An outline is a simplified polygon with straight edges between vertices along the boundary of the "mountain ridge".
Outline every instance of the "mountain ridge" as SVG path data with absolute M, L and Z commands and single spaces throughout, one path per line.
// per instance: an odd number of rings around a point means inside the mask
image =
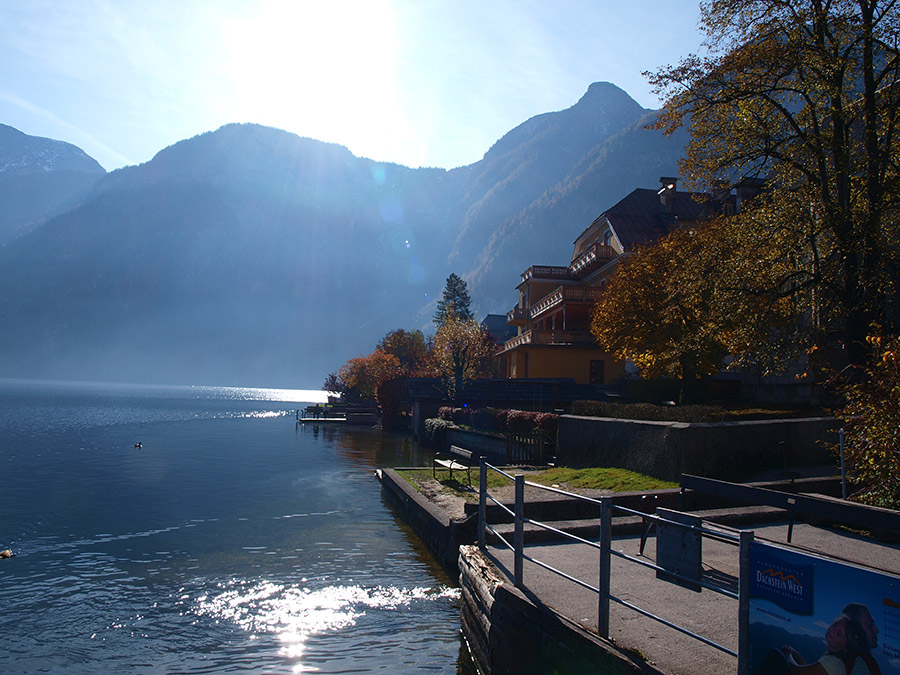
M 531 118 L 500 138 L 477 163 L 451 170 L 409 167 L 357 157 L 345 147 L 254 124 L 230 124 L 161 149 L 149 162 L 98 176 L 85 196 L 62 213 L 27 229 L 0 247 L 0 288 L 15 290 L 0 297 L 0 373 L 9 376 L 171 383 L 244 384 L 314 388 L 349 358 L 370 351 L 385 332 L 399 327 L 429 329 L 434 302 L 451 270 L 465 276 L 478 313 L 504 311 L 514 302 L 518 274 L 531 264 L 566 264 L 574 237 L 627 186 L 645 186 L 676 170 L 679 143 L 664 142 L 660 133 L 645 128 L 649 112 L 614 85 L 595 82 L 571 108 Z M 640 155 L 642 166 L 633 166 L 631 155 Z

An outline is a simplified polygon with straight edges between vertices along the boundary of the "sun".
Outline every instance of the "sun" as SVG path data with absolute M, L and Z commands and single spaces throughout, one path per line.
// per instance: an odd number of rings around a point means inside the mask
M 394 13 L 388 0 L 314 2 L 281 0 L 269 0 L 258 5 L 253 13 L 230 19 L 224 25 L 228 56 L 224 65 L 232 94 L 227 104 L 234 121 L 256 122 L 289 130 L 302 135 L 355 147 L 365 147 L 373 138 L 391 136 L 397 124 L 402 123 L 397 86 L 397 40 Z

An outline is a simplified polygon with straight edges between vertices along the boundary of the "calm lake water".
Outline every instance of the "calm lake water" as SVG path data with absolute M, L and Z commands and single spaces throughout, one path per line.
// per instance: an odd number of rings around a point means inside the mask
M 374 468 L 422 462 L 411 439 L 369 430 L 298 426 L 293 418 L 299 392 L 249 389 L 56 384 L 0 380 L 0 549 L 11 547 L 17 556 L 0 562 L 0 672 L 97 673 L 357 672 L 456 673 L 460 659 L 458 590 L 382 499 Z

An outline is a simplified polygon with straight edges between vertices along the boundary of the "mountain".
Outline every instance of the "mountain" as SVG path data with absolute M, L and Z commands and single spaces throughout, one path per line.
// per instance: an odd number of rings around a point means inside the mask
M 641 115 L 630 124 L 591 147 L 578 158 L 558 182 L 551 183 L 523 208 L 497 220 L 493 228 L 482 222 L 476 230 L 492 232 L 487 240 L 469 250 L 464 257 L 471 264 L 465 276 L 471 285 L 473 296 L 505 312 L 516 302 L 515 287 L 521 273 L 531 265 L 567 265 L 571 258 L 574 240 L 602 211 L 616 203 L 637 187 L 656 187 L 660 176 L 677 175 L 678 161 L 687 143 L 687 132 L 678 132 L 669 138 L 647 127 L 655 120 L 656 112 L 643 111 Z
M 43 222 L 18 220 L 16 233 L 0 250 L 0 376 L 115 381 L 316 387 L 349 358 L 370 351 L 386 332 L 399 327 L 429 329 L 434 304 L 450 271 L 465 273 L 478 314 L 507 310 L 514 302 L 518 275 L 531 264 L 567 264 L 573 240 L 598 213 L 635 187 L 653 185 L 660 175 L 673 175 L 683 144 L 644 127 L 653 116 L 615 86 L 599 82 L 568 110 L 536 116 L 505 135 L 475 164 L 450 171 L 411 168 L 355 157 L 346 148 L 255 125 L 229 125 L 163 149 L 150 162 L 103 175 L 73 163 L 96 182 L 64 212 Z M 0 136 L 0 154 L 8 151 Z
M 464 271 L 474 296 L 494 309 L 509 309 L 515 302 L 515 288 L 520 274 L 532 264 L 565 265 L 572 255 L 572 242 L 598 214 L 637 187 L 655 186 L 660 175 L 677 175 L 677 164 L 688 138 L 680 133 L 669 139 L 647 126 L 653 122 L 657 113 L 642 108 L 621 89 L 606 82 L 592 84 L 584 96 L 571 108 L 534 117 L 502 137 L 479 162 L 464 170 L 471 172 L 466 191 L 467 209 L 461 230 L 448 259 L 450 264 Z
M 38 224 L 71 208 L 86 196 L 98 179 L 106 173 L 100 164 L 74 145 L 52 139 L 29 136 L 9 126 L 0 124 L 0 235 L 0 246 Z

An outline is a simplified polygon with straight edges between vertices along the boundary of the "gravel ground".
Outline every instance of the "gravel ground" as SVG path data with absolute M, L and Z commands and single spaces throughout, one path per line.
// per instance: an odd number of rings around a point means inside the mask
M 476 502 L 478 498 L 478 490 L 477 485 L 471 488 L 464 484 L 460 487 L 465 491 L 465 495 L 444 485 L 433 478 L 421 479 L 416 476 L 410 476 L 420 492 L 438 506 L 446 510 L 452 518 L 461 518 L 465 516 L 464 507 L 465 501 Z M 511 483 L 500 487 L 493 487 L 488 489 L 489 494 L 499 501 L 510 503 L 514 501 L 515 486 Z M 526 486 L 525 491 L 526 501 L 554 499 L 554 495 L 546 491 Z M 610 493 L 608 491 L 576 489 L 564 484 L 555 486 L 568 491 L 594 497 Z M 514 473 L 522 473 L 528 476 L 530 470 L 522 470 L 516 469 Z

